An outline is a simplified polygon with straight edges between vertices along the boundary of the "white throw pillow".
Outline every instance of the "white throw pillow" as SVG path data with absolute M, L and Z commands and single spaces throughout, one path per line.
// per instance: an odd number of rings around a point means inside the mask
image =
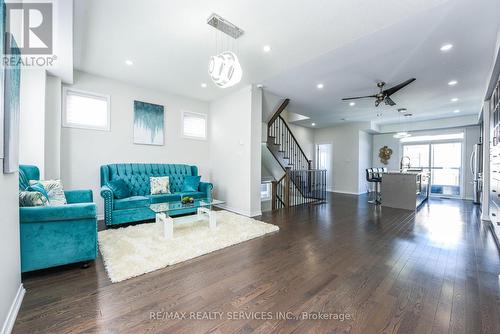
M 46 191 L 48 196 L 49 204 L 47 205 L 53 206 L 66 205 L 67 203 L 61 180 L 31 180 L 28 182 L 32 185 L 39 183 L 43 186 Z
M 169 178 L 168 176 L 164 176 L 162 177 L 150 177 L 150 183 L 151 193 L 152 195 L 159 194 L 170 194 Z

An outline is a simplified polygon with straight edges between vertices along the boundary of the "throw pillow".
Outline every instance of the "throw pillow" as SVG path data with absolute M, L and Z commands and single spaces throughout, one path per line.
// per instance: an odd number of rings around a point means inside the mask
M 39 183 L 35 183 L 27 187 L 25 190 L 31 192 L 38 192 L 42 194 L 46 199 L 48 201 L 49 201 L 49 197 L 47 192 L 43 186 L 43 185 Z
M 107 183 L 108 187 L 112 190 L 114 198 L 118 199 L 122 199 L 128 197 L 130 197 L 130 190 L 127 184 L 124 180 L 120 179 L 116 179 L 111 181 Z
M 19 194 L 19 203 L 20 207 L 25 207 L 44 206 L 48 205 L 48 201 L 46 197 L 40 192 L 36 191 L 20 191 Z
M 150 177 L 150 183 L 151 193 L 152 195 L 157 194 L 170 194 L 169 176 L 164 176 L 162 177 Z
M 193 192 L 198 191 L 201 176 L 186 176 L 184 179 L 184 181 L 182 187 L 182 191 L 185 192 Z
M 49 205 L 52 206 L 66 205 L 67 203 L 62 184 L 60 180 L 39 180 L 41 181 L 34 180 L 30 180 L 30 185 L 32 186 L 38 183 L 42 185 L 48 195 Z

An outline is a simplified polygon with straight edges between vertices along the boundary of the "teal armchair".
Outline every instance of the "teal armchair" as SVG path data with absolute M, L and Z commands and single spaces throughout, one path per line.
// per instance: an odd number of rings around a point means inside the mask
M 93 260 L 97 257 L 97 213 L 91 190 L 73 190 L 64 192 L 68 204 L 62 206 L 20 207 L 21 271 L 25 272 L 78 262 L 87 262 Z M 39 180 L 39 169 L 35 166 L 21 165 L 19 172 L 19 189 L 25 189 L 30 180 Z

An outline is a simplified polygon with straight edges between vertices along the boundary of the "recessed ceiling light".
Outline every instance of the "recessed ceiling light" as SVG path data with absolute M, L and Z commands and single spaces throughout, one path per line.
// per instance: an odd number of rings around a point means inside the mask
M 457 102 L 459 99 L 457 98 L 453 98 L 449 101 L 453 102 Z
M 456 113 L 459 113 L 461 111 L 457 109 L 452 112 Z
M 450 86 L 454 86 L 458 84 L 458 81 L 454 80 L 452 80 L 448 82 L 449 87 Z
M 346 121 L 348 119 L 346 118 L 341 118 L 341 121 Z
M 357 104 L 354 102 L 350 102 L 349 104 L 350 106 L 354 106 Z
M 320 83 L 316 85 L 317 89 L 323 89 L 324 88 L 324 84 Z
M 316 126 L 316 123 L 312 122 L 314 123 L 311 123 L 311 126 L 314 126 L 312 127 Z
M 133 61 L 131 60 L 126 60 L 125 63 L 126 65 L 131 66 L 133 65 Z
M 407 114 L 404 114 L 404 117 L 411 117 L 414 115 L 410 113 Z
M 450 43 L 442 45 L 440 49 L 442 52 L 446 52 L 452 49 L 453 48 L 453 44 L 448 44 Z
M 263 84 L 257 84 L 256 87 L 259 88 L 263 88 L 264 87 Z
M 380 117 L 384 114 L 380 113 L 376 113 L 378 114 L 375 116 Z
M 399 108 L 398 111 L 400 113 L 406 113 L 407 111 L 407 109 L 405 108 Z
M 263 48 L 263 51 L 266 52 L 266 53 L 271 51 L 271 47 L 269 45 L 265 45 Z
M 201 83 L 201 87 L 204 88 L 208 87 L 207 86 L 207 84 L 205 83 Z

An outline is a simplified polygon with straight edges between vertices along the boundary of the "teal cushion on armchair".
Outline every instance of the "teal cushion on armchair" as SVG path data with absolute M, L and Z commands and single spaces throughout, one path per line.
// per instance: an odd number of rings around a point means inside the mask
M 200 182 L 201 176 L 186 176 L 184 179 L 183 185 L 181 191 L 184 192 L 194 192 L 198 191 L 199 186 Z

